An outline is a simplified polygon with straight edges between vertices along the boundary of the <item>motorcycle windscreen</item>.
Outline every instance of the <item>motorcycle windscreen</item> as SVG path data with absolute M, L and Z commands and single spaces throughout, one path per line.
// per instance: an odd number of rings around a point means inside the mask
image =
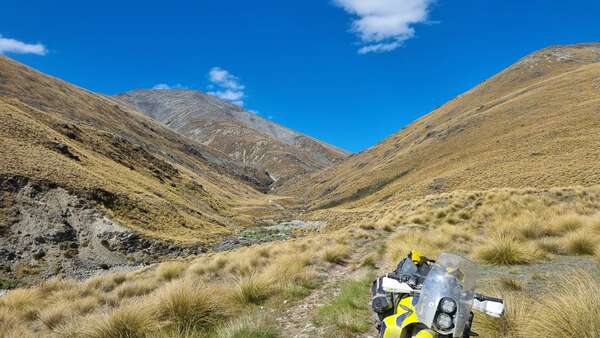
M 451 334 L 455 337 L 462 337 L 465 326 L 469 318 L 474 296 L 475 279 L 475 271 L 473 263 L 458 255 L 444 253 L 439 256 L 425 280 L 416 306 L 416 310 L 419 321 L 431 328 L 443 334 Z M 452 317 L 453 323 L 452 327 L 446 330 L 441 330 L 436 324 L 436 316 L 443 311 L 440 308 L 440 301 L 445 298 L 450 298 L 456 303 L 456 307 L 455 311 L 448 314 Z

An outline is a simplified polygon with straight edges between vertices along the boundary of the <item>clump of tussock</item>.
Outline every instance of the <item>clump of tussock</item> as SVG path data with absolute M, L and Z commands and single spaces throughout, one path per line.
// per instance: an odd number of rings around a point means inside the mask
M 564 252 L 559 240 L 556 238 L 543 238 L 535 242 L 536 245 L 538 249 L 542 250 L 544 252 L 552 254 L 561 254 Z
M 530 315 L 522 318 L 529 318 L 526 327 L 523 331 L 523 336 L 555 338 L 564 337 L 600 337 L 600 285 L 600 281 L 587 272 L 580 271 L 562 276 L 558 280 L 544 297 L 538 300 L 531 310 Z
M 527 264 L 531 263 L 539 254 L 522 243 L 518 242 L 514 237 L 500 235 L 493 238 L 475 249 L 474 256 L 481 261 L 488 264 L 497 265 L 504 265 Z
M 503 277 L 498 280 L 501 287 L 506 290 L 513 291 L 521 291 L 523 290 L 525 286 L 523 281 L 520 281 L 513 278 L 507 277 Z
M 346 245 L 338 244 L 330 248 L 325 249 L 323 255 L 323 259 L 327 262 L 338 264 L 344 263 L 347 258 L 348 258 L 350 253 L 350 248 Z
M 521 334 L 526 324 L 525 319 L 530 316 L 530 305 L 534 301 L 524 294 L 519 292 L 508 292 L 501 293 L 501 297 L 504 301 L 505 305 L 505 313 L 499 319 L 481 314 L 475 316 L 474 326 L 473 330 L 477 332 L 483 337 L 497 337 L 510 338 L 533 337 L 544 337 L 540 335 L 524 336 Z M 490 294 L 498 294 L 498 292 L 493 292 Z
M 282 336 L 278 328 L 273 319 L 268 317 L 264 314 L 249 314 L 251 315 L 246 315 L 221 325 L 216 331 L 216 336 L 222 338 L 276 338 Z
M 157 285 L 156 280 L 146 279 L 135 279 L 126 282 L 117 287 L 114 291 L 118 297 L 122 299 L 136 297 L 145 295 L 150 293 L 156 289 Z
M 557 231 L 562 234 L 575 231 L 583 227 L 585 223 L 585 218 L 579 215 L 575 214 L 570 214 L 559 217 L 552 222 L 552 227 Z
M 273 293 L 272 280 L 269 280 L 257 274 L 253 273 L 246 277 L 238 278 L 235 282 L 233 297 L 236 301 L 243 305 L 260 304 L 269 298 Z
M 69 319 L 77 314 L 74 304 L 65 302 L 61 302 L 50 307 L 48 307 L 40 311 L 38 318 L 46 327 L 52 330 L 61 325 Z
M 20 324 L 20 320 L 16 313 L 8 308 L 0 307 L 0 331 L 5 333 L 10 332 L 14 329 Z M 0 333 L 0 338 L 2 335 Z
M 387 261 L 396 263 L 402 257 L 412 250 L 416 250 L 429 257 L 434 257 L 442 251 L 450 248 L 450 241 L 445 233 L 433 230 L 405 230 L 396 234 L 389 239 L 386 246 L 387 256 L 388 256 Z
M 572 233 L 563 239 L 562 244 L 564 252 L 575 255 L 594 255 L 598 241 L 595 236 L 591 236 L 587 232 L 581 231 L 577 231 L 579 232 Z
M 361 263 L 361 267 L 374 268 L 378 267 L 377 266 L 377 264 L 378 258 L 376 254 L 369 254 L 362 259 Z
M 104 314 L 90 315 L 80 319 L 74 319 L 67 324 L 58 328 L 56 331 L 59 336 L 70 337 L 103 338 L 130 337 L 144 337 L 149 333 L 156 330 L 159 326 L 154 317 L 150 307 L 145 304 L 139 303 L 132 303 L 125 306 L 123 306 Z
M 19 314 L 20 318 L 26 320 L 34 320 L 38 315 L 40 309 L 39 304 L 42 299 L 42 294 L 38 289 L 29 288 L 25 289 L 19 289 L 13 290 L 7 295 L 1 298 L 0 299 L 0 307 L 4 307 Z
M 179 262 L 167 262 L 160 264 L 156 271 L 157 276 L 162 280 L 166 281 L 170 281 L 176 279 L 180 277 L 187 267 L 185 263 Z
M 188 282 L 178 281 L 169 284 L 159 290 L 156 296 L 156 310 L 160 319 L 167 322 L 169 326 L 179 332 L 185 332 L 191 330 L 196 330 L 207 329 L 215 326 L 229 316 L 229 312 L 225 305 L 224 299 L 219 294 L 216 289 L 205 286 L 196 286 Z
M 298 256 L 283 256 L 272 263 L 261 275 L 262 280 L 272 281 L 271 285 L 273 294 L 282 291 L 286 297 L 295 298 L 300 298 L 307 295 L 311 289 L 316 288 L 317 274 L 310 265 L 310 261 L 308 255 L 302 255 Z

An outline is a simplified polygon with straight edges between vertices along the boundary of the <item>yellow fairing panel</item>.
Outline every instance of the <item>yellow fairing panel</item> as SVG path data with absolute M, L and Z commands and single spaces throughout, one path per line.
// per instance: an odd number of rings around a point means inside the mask
M 418 297 L 413 297 L 409 296 L 402 299 L 398 305 L 396 314 L 386 317 L 383 323 L 383 333 L 382 338 L 401 338 L 404 331 L 408 326 L 419 322 L 415 309 L 418 299 Z M 416 336 L 419 338 L 432 338 L 433 336 L 428 331 L 423 331 Z

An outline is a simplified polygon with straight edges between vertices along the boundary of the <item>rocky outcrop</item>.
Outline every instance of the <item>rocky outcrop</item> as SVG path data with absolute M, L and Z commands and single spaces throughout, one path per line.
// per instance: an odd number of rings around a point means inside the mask
M 24 177 L 0 177 L 0 232 L 0 280 L 9 281 L 12 286 L 33 283 L 54 276 L 65 276 L 79 278 L 86 277 L 102 270 L 138 266 L 155 262 L 163 257 L 185 256 L 205 252 L 205 248 L 199 245 L 186 246 L 163 240 L 154 240 L 127 229 L 109 218 L 92 202 L 50 182 L 32 181 Z M 99 190 L 81 194 L 87 197 L 96 196 L 95 201 L 100 205 L 110 204 L 111 194 Z

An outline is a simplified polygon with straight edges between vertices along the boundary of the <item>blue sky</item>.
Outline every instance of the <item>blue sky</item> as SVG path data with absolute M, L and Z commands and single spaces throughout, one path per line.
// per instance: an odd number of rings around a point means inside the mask
M 327 0 L 283 1 L 279 0 L 199 1 L 41 1 L 3 0 L 0 4 L 0 52 L 45 72 L 94 91 L 111 94 L 163 84 L 213 92 L 277 122 L 352 151 L 360 151 L 380 141 L 414 120 L 501 70 L 529 52 L 549 45 L 596 41 L 600 40 L 600 1 L 587 0 L 556 1 L 544 0 Z

